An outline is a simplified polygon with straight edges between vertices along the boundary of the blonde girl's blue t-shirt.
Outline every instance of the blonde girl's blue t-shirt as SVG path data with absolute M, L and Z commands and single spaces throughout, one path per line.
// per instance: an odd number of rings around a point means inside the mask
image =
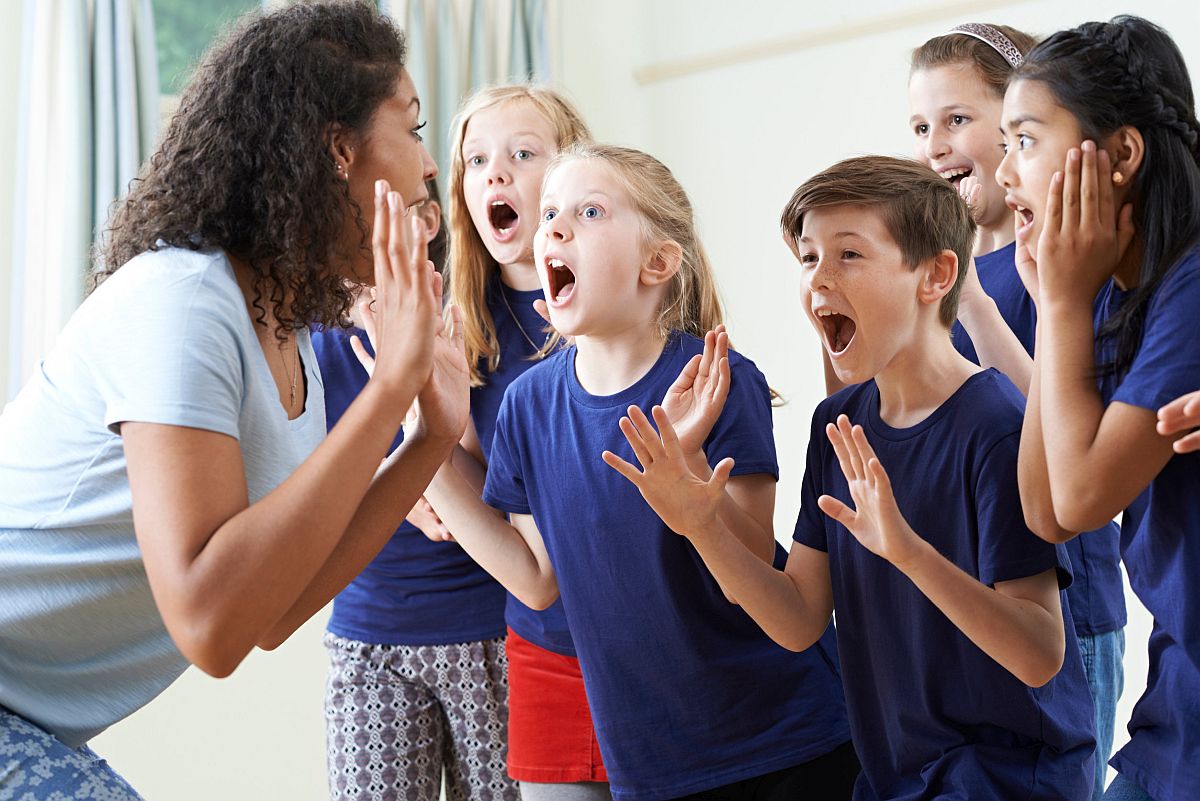
M 490 505 L 510 513 L 531 514 L 545 541 L 579 657 L 588 699 L 614 797 L 622 801 L 659 801 L 718 787 L 799 764 L 824 755 L 849 739 L 832 630 L 806 652 L 792 653 L 772 642 L 742 609 L 728 601 L 688 540 L 669 530 L 640 496 L 637 488 L 600 459 L 606 448 L 634 463 L 635 458 L 617 423 L 632 403 L 647 410 L 662 399 L 688 360 L 703 349 L 702 341 L 684 334 L 669 341 L 648 373 L 625 390 L 610 396 L 592 396 L 576 380 L 574 347 L 551 356 L 512 382 L 498 414 L 484 498 Z M 710 462 L 733 456 L 734 475 L 777 474 L 769 392 L 765 379 L 750 360 L 731 352 L 732 383 L 726 406 L 704 446 Z
M 489 459 L 499 408 L 508 386 L 519 376 L 539 361 L 537 353 L 548 340 L 548 324 L 534 309 L 534 301 L 544 299 L 541 289 L 524 291 L 509 288 L 496 276 L 489 284 L 486 297 L 488 309 L 494 324 L 500 356 L 498 367 L 492 372 L 486 364 L 480 366 L 487 380 L 481 387 L 472 387 L 470 395 L 471 416 L 485 459 Z M 507 626 L 529 642 L 557 654 L 574 657 L 576 653 L 561 599 L 545 610 L 534 610 L 522 603 L 513 595 L 507 594 L 503 616 Z
M 134 530 L 132 502 L 120 429 L 123 422 L 141 422 L 197 428 L 237 439 L 250 503 L 257 501 L 289 477 L 325 437 L 323 387 L 306 329 L 296 334 L 306 394 L 303 414 L 291 421 L 287 417 L 229 261 L 222 252 L 165 248 L 133 258 L 86 299 L 60 334 L 54 348 L 0 419 L 0 704 L 76 747 L 152 700 L 183 672 L 188 664 L 167 633 L 151 592 Z
M 1121 550 L 1132 589 L 1153 616 L 1146 690 L 1135 706 L 1128 726 L 1130 741 L 1110 760 L 1113 766 L 1159 801 L 1190 801 L 1200 796 L 1200 454 L 1174 455 L 1126 511 L 1122 521 Z M 1103 403 L 1121 403 L 1155 412 L 1163 405 L 1200 387 L 1200 249 L 1194 249 L 1168 274 L 1153 294 L 1147 310 L 1141 343 L 1129 370 L 1123 376 L 1105 375 L 1098 380 Z M 1096 329 L 1129 298 L 1111 281 L 1101 293 L 1096 316 Z M 1099 342 L 1097 364 L 1111 360 L 1115 342 Z
M 1053 801 L 1090 798 L 1093 776 L 1093 707 L 1070 619 L 1069 602 L 1062 592 L 1066 634 L 1065 660 L 1059 674 L 1041 688 L 1029 688 L 971 642 L 907 577 L 885 560 L 869 552 L 846 528 L 820 511 L 816 500 L 825 493 L 852 505 L 847 482 L 824 429 L 842 413 L 861 426 L 892 482 L 898 507 L 911 528 L 959 568 L 988 586 L 1057 569 L 1062 586 L 1070 581 L 1069 562 L 1062 547 L 1045 543 L 1025 527 L 1017 481 L 1017 458 L 1024 400 L 1012 382 L 993 369 L 975 374 L 925 420 L 907 429 L 892 428 L 880 418 L 878 388 L 873 380 L 846 389 L 824 400 L 814 412 L 795 541 L 828 554 L 844 686 L 854 740 L 863 768 L 854 793 L 856 801 L 958 798 L 974 801 Z
M 504 636 L 504 589 L 454 542 L 433 542 L 407 521 L 400 526 L 377 555 L 334 599 L 328 630 L 335 635 L 367 643 L 416 646 L 472 642 Z M 312 343 L 324 382 L 327 428 L 334 426 L 368 382 L 368 377 L 351 348 L 350 337 L 357 334 L 373 356 L 373 348 L 364 333 L 360 330 L 327 329 L 312 332 Z M 403 442 L 403 430 L 396 432 L 392 450 Z
M 1070 600 L 1076 633 L 1080 636 L 1100 635 L 1123 628 L 1127 621 L 1119 551 L 1120 529 L 1114 522 L 1075 538 L 1066 544 L 1067 553 L 1072 562 L 1073 582 L 1066 592 Z M 993 299 L 1003 319 L 1032 358 L 1034 352 L 1037 310 L 1016 270 L 1015 261 L 1016 243 L 975 258 L 977 275 L 986 294 Z M 981 364 L 974 345 L 961 323 L 956 321 L 952 330 L 952 343 L 962 355 L 976 364 Z

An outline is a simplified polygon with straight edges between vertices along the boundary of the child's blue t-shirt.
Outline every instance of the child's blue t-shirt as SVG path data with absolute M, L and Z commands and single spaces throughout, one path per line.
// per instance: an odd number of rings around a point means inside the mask
M 1174 455 L 1123 515 L 1121 550 L 1132 589 L 1155 619 L 1150 638 L 1147 688 L 1134 708 L 1128 727 L 1131 740 L 1110 760 L 1113 766 L 1159 801 L 1191 801 L 1200 796 L 1200 454 Z M 1110 375 L 1099 380 L 1103 403 L 1119 402 L 1153 411 L 1180 396 L 1200 388 L 1200 249 L 1191 251 L 1154 292 L 1146 315 L 1142 341 L 1129 371 L 1120 378 Z M 1102 292 L 1097 309 L 1096 330 L 1128 297 L 1111 283 Z M 1098 346 L 1098 365 L 1112 356 L 1113 341 Z
M 1124 627 L 1127 621 L 1119 551 L 1120 529 L 1114 522 L 1073 539 L 1065 546 L 1072 563 L 1073 583 L 1067 591 L 1077 634 L 1081 636 L 1104 634 Z M 1015 243 L 975 259 L 977 274 L 985 293 L 994 300 L 1002 317 L 1029 354 L 1033 355 L 1037 314 L 1036 307 L 1026 290 L 1015 267 Z M 959 321 L 952 328 L 952 341 L 959 353 L 976 364 L 980 363 L 972 341 Z
M 490 461 L 490 451 L 502 398 L 513 380 L 537 363 L 536 354 L 547 340 L 548 323 L 534 309 L 533 302 L 544 298 L 541 289 L 524 291 L 509 288 L 497 277 L 489 285 L 486 298 L 495 328 L 500 356 L 499 364 L 494 372 L 489 371 L 486 364 L 480 365 L 487 379 L 483 386 L 472 388 L 470 394 L 471 415 L 484 457 Z M 561 600 L 542 611 L 533 610 L 508 593 L 504 611 L 504 619 L 508 626 L 525 640 L 554 653 L 574 657 L 576 653 Z
M 742 609 L 728 601 L 688 540 L 668 529 L 640 495 L 636 487 L 600 459 L 606 449 L 637 463 L 617 423 L 631 403 L 647 410 L 661 400 L 688 360 L 703 349 L 702 341 L 687 335 L 672 338 L 648 373 L 627 389 L 611 396 L 591 396 L 576 380 L 574 347 L 554 354 L 512 383 L 500 408 L 484 497 L 489 504 L 511 513 L 531 514 L 544 539 L 575 640 L 594 723 L 615 799 L 646 801 L 674 798 L 796 765 L 826 754 L 849 739 L 832 631 L 804 653 L 790 653 L 770 640 Z M 763 376 L 749 359 L 730 353 L 732 380 L 728 401 L 704 447 L 711 463 L 733 456 L 734 475 L 777 474 L 769 392 Z
M 379 553 L 348 586 L 335 597 L 327 630 L 338 636 L 374 644 L 418 646 L 470 642 L 500 637 L 504 634 L 503 610 L 505 593 L 502 587 L 469 557 L 456 542 L 432 542 L 420 530 L 406 521 L 400 526 Z M 362 330 L 315 330 L 311 337 L 325 387 L 326 424 L 331 430 L 366 384 L 368 376 L 352 351 L 349 337 L 357 333 L 373 356 L 373 350 Z M 393 451 L 403 440 L 403 431 L 397 432 L 392 447 Z
M 902 430 L 889 426 L 880 417 L 878 387 L 873 380 L 846 389 L 824 400 L 814 413 L 795 541 L 828 553 L 843 677 L 854 740 L 863 768 L 854 793 L 855 800 L 961 798 L 973 801 L 1089 798 L 1093 779 L 1093 708 L 1073 630 L 1067 625 L 1065 659 L 1060 673 L 1042 688 L 1029 688 L 977 647 L 899 570 L 861 545 L 846 528 L 821 512 L 816 501 L 824 493 L 851 504 L 847 482 L 824 429 L 842 413 L 861 426 L 893 484 L 897 504 L 909 526 L 959 568 L 988 585 L 1023 578 L 1057 567 L 1063 585 L 1070 581 L 1069 562 L 1062 548 L 1042 541 L 1025 527 L 1017 480 L 1017 459 L 1024 400 L 1013 384 L 998 371 L 987 370 L 974 375 L 922 423 Z M 1069 602 L 1062 592 L 1064 618 L 1070 622 Z

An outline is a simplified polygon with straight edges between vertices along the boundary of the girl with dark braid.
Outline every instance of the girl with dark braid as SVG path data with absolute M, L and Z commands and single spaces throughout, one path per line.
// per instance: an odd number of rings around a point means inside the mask
M 1153 616 L 1147 687 L 1129 721 L 1130 741 L 1110 761 L 1120 774 L 1103 796 L 1110 801 L 1181 801 L 1200 797 L 1200 562 L 1200 454 L 1174 452 L 1172 444 L 1183 432 L 1163 437 L 1156 430 L 1158 408 L 1193 389 L 1200 369 L 1200 137 L 1192 86 L 1182 55 L 1167 33 L 1143 18 L 1121 17 L 1056 33 L 1031 50 L 1007 89 L 1002 120 L 1007 152 L 997 174 L 1017 219 L 1018 268 L 1038 308 L 1034 363 L 1020 452 L 1021 495 L 1050 495 L 1059 525 L 1072 532 L 1089 531 L 1122 514 L 1121 554 L 1133 589 Z

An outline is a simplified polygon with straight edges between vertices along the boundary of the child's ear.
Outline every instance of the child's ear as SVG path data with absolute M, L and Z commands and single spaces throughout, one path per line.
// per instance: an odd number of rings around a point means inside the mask
M 1126 189 L 1132 182 L 1134 175 L 1144 161 L 1145 153 L 1145 143 L 1140 130 L 1133 126 L 1127 125 L 1121 127 L 1107 138 L 1103 145 L 1109 154 L 1113 172 L 1113 179 L 1118 191 L 1118 203 L 1125 194 L 1121 190 Z
M 682 260 L 682 249 L 679 244 L 670 239 L 659 244 L 643 266 L 639 277 L 642 284 L 649 286 L 657 286 L 667 283 L 679 270 Z
M 946 249 L 942 251 L 932 258 L 924 267 L 924 276 L 918 289 L 918 298 L 922 303 L 931 304 L 936 304 L 953 289 L 957 281 L 959 272 L 959 265 L 958 258 L 954 251 Z

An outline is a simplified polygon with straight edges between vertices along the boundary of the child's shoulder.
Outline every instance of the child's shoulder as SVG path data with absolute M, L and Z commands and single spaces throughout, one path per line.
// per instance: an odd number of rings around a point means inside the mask
M 529 392 L 538 393 L 543 391 L 549 384 L 560 381 L 565 381 L 575 350 L 574 346 L 565 346 L 551 353 L 533 364 L 513 379 L 506 389 L 505 394 Z

